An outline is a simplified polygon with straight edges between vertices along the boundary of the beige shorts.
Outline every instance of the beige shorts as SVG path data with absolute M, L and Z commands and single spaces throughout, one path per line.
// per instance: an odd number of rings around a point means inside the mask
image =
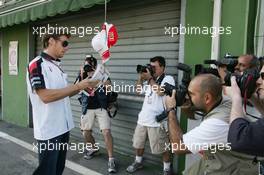
M 94 124 L 95 118 L 97 118 L 99 124 L 100 130 L 109 129 L 110 129 L 111 124 L 110 117 L 108 115 L 107 111 L 104 109 L 99 108 L 97 109 L 88 109 L 86 114 L 81 116 L 81 120 L 80 125 L 81 130 L 92 130 L 92 128 Z
M 146 144 L 147 136 L 149 138 L 150 146 L 152 154 L 160 154 L 166 152 L 166 143 L 168 146 L 169 142 L 169 138 L 166 132 L 166 131 L 159 127 L 148 127 L 137 124 L 133 138 L 133 147 L 137 149 L 143 149 L 145 146 L 145 142 Z

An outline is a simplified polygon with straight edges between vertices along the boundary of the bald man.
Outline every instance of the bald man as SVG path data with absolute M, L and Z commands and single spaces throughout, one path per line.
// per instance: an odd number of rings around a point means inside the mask
M 205 174 L 224 175 L 236 175 L 257 174 L 258 170 L 258 166 L 251 163 L 255 157 L 231 151 L 231 147 L 227 140 L 229 127 L 230 109 L 230 100 L 223 99 L 222 94 L 222 89 L 221 80 L 212 74 L 202 74 L 195 77 L 190 83 L 188 90 L 190 98 L 195 110 L 203 112 L 204 116 L 203 120 L 200 125 L 186 133 L 183 134 L 178 122 L 174 109 L 177 103 L 174 98 L 175 92 L 174 90 L 172 97 L 166 97 L 166 108 L 169 113 L 168 117 L 171 146 L 172 152 L 176 154 L 186 154 L 190 153 L 195 154 L 199 153 L 203 158 L 192 165 L 192 166 L 183 172 L 183 174 L 192 175 L 192 174 L 199 175 Z

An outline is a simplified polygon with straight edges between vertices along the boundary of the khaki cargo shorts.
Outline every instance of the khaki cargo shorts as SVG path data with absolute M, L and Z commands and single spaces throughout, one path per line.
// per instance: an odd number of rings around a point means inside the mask
M 110 118 L 106 110 L 102 108 L 97 108 L 99 109 L 88 109 L 86 114 L 81 116 L 81 120 L 80 125 L 81 130 L 92 130 L 93 124 L 94 126 L 95 118 L 97 118 L 99 124 L 100 130 L 109 129 L 110 129 L 111 123 Z
M 160 154 L 166 152 L 166 143 L 168 146 L 169 142 L 169 138 L 165 130 L 160 127 L 148 127 L 137 124 L 134 134 L 133 139 L 133 147 L 137 149 L 143 149 L 145 146 L 145 142 L 146 144 L 147 136 L 149 138 L 150 146 L 152 154 Z

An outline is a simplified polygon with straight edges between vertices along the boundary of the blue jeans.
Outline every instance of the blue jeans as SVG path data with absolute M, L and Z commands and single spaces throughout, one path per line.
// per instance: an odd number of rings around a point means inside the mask
M 37 140 L 38 144 L 39 165 L 35 171 L 34 171 L 33 175 L 62 175 L 65 165 L 67 149 L 67 145 L 69 141 L 69 132 L 66 133 L 51 139 L 47 140 Z
M 260 164 L 260 173 L 258 174 L 263 175 L 264 175 L 264 161 L 261 161 Z

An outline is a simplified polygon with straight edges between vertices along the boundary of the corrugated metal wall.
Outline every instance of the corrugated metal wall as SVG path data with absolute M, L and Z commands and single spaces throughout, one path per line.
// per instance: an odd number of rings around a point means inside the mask
M 158 55 L 165 56 L 167 63 L 167 73 L 176 76 L 176 71 L 175 67 L 178 59 L 179 37 L 177 36 L 172 37 L 165 34 L 164 26 L 178 26 L 180 22 L 180 0 L 148 0 L 144 1 L 134 0 L 127 1 L 113 0 L 108 5 L 108 21 L 116 25 L 119 35 L 119 39 L 117 45 L 111 48 L 112 59 L 106 64 L 111 74 L 112 83 L 120 85 L 134 85 L 138 76 L 136 73 L 136 64 L 145 64 L 149 62 L 149 58 Z M 137 116 L 141 108 L 143 100 L 143 96 L 138 96 L 133 93 L 124 92 L 119 94 L 119 105 L 120 109 L 117 116 L 112 121 L 112 132 L 114 139 L 114 150 L 120 153 L 133 156 L 135 152 L 132 146 L 132 138 L 137 120 Z M 72 36 L 69 50 L 63 59 L 63 69 L 68 73 L 70 84 L 74 81 L 85 54 L 91 53 L 98 58 L 100 57 L 94 51 L 91 46 L 92 35 L 81 38 L 77 36 Z M 104 16 L 103 6 L 90 8 L 86 10 L 85 14 L 80 14 L 59 20 L 53 23 L 59 26 L 101 26 Z M 77 100 L 77 95 L 71 101 L 76 128 L 71 132 L 73 137 L 82 140 L 82 136 L 78 127 L 80 119 L 81 111 L 80 106 Z M 147 142 L 145 155 L 144 156 L 147 160 L 153 163 L 157 163 L 161 162 L 161 156 L 154 156 L 150 154 L 149 142 Z M 103 137 L 100 132 L 97 123 L 93 133 L 98 143 L 104 147 Z M 37 39 L 37 54 L 41 49 L 41 44 L 39 36 Z

